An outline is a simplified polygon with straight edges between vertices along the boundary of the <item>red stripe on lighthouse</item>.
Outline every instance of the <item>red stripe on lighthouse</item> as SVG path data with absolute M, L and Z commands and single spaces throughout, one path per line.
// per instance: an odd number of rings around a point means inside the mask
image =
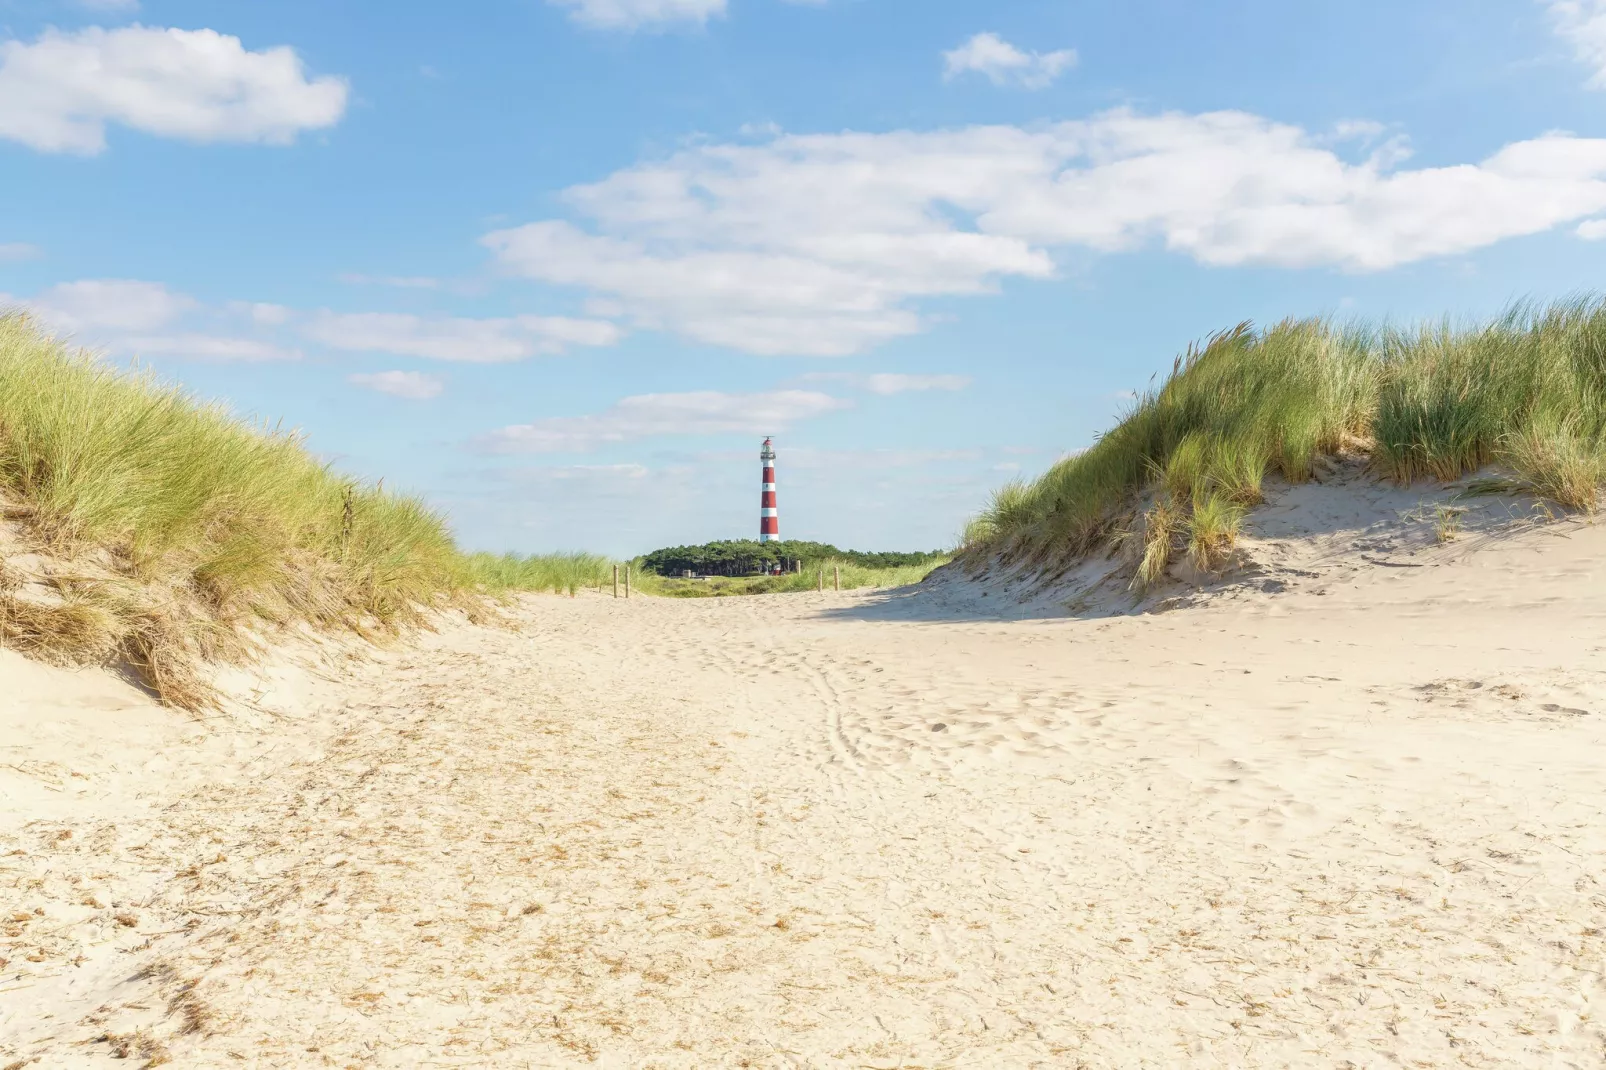
M 762 475 L 761 500 L 760 542 L 779 541 L 779 533 L 775 467 L 775 455 L 770 438 L 765 438 L 761 452 Z

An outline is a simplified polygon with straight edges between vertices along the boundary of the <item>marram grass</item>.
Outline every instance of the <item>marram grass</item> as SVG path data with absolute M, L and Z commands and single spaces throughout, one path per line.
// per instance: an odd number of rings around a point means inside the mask
M 470 579 L 489 593 L 498 594 L 517 591 L 576 594 L 579 589 L 599 589 L 612 583 L 612 571 L 617 563 L 603 556 L 584 552 L 573 552 L 529 556 L 482 553 L 468 555 L 466 562 Z
M 965 553 L 973 559 L 1000 553 L 1011 560 L 1049 566 L 1070 561 L 1112 540 L 1133 547 L 1135 586 L 1158 581 L 1175 552 L 1186 550 L 1196 567 L 1211 569 L 1228 558 L 1243 510 L 1261 501 L 1264 478 L 1274 474 L 1294 483 L 1309 479 L 1320 457 L 1347 449 L 1368 453 L 1379 476 L 1399 481 L 1453 481 L 1492 463 L 1508 468 L 1529 491 L 1571 510 L 1594 512 L 1606 470 L 1606 300 L 1589 296 L 1540 307 L 1519 306 L 1492 322 L 1461 328 L 1439 323 L 1405 331 L 1293 319 L 1261 331 L 1241 324 L 1180 356 L 1165 384 L 1138 399 L 1131 411 L 1089 449 L 1057 463 L 1035 481 L 1004 485 L 966 529 Z
M 17 576 L 9 568 L 0 584 L 0 641 L 56 658 L 120 655 L 169 702 L 196 709 L 211 700 L 194 667 L 199 659 L 243 653 L 237 626 L 253 620 L 382 631 L 418 620 L 419 610 L 465 589 L 467 571 L 443 521 L 418 500 L 347 479 L 314 458 L 295 435 L 252 425 L 148 376 L 128 375 L 51 338 L 21 314 L 0 315 L 0 504 L 10 522 L 9 550 L 39 550 L 53 565 L 41 575 Z

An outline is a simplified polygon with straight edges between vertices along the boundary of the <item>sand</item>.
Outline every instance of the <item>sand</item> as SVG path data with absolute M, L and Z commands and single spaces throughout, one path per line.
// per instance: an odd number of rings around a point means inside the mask
M 941 576 L 917 591 L 686 600 L 536 597 L 516 605 L 517 631 L 449 622 L 411 646 L 358 659 L 341 647 L 288 655 L 228 713 L 201 723 L 156 707 L 123 681 L 98 673 L 68 674 L 0 656 L 0 1064 L 230 1066 L 985 1067 L 1606 1066 L 1606 569 L 1606 529 L 1575 523 L 1495 525 L 1443 546 L 1381 490 L 1331 488 L 1313 504 L 1283 494 L 1256 522 L 1242 576 L 1205 594 L 1160 593 L 1127 613 L 1110 586 L 1067 617 L 1067 588 L 1028 591 L 1006 577 Z

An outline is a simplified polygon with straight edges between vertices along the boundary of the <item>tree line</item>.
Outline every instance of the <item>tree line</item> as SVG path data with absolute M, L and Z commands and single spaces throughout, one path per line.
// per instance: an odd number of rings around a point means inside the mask
M 760 543 L 754 540 L 722 540 L 695 546 L 682 546 L 656 550 L 641 559 L 642 567 L 661 576 L 677 576 L 689 570 L 699 575 L 742 576 L 771 571 L 778 565 L 785 572 L 815 562 L 831 560 L 873 569 L 890 568 L 923 564 L 946 555 L 943 551 L 919 552 L 865 552 L 841 549 L 829 544 L 799 540 Z

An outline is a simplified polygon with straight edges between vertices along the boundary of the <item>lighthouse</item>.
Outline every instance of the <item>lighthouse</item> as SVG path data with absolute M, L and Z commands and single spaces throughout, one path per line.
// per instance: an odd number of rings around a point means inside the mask
M 760 543 L 780 542 L 776 493 L 775 460 L 776 456 L 770 438 L 766 438 L 763 443 L 761 454 L 762 469 Z

